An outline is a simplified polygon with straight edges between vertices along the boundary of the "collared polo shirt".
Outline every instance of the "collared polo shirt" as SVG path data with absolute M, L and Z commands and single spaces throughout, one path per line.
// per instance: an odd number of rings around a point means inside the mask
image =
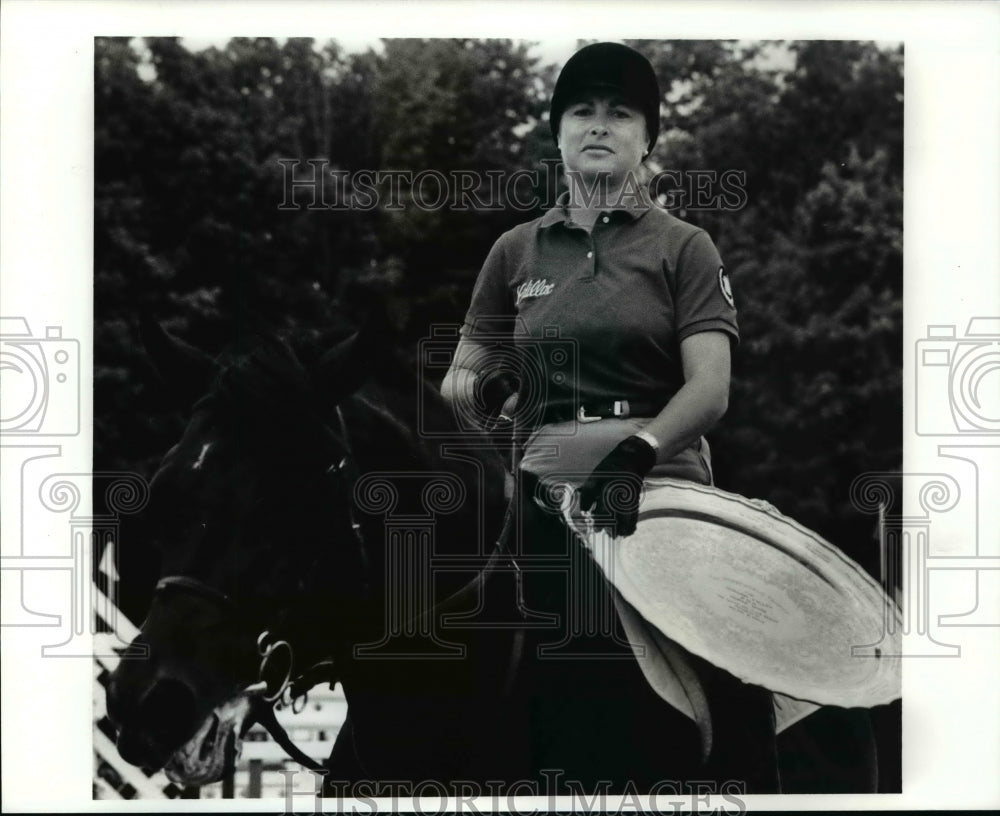
M 736 343 L 739 335 L 731 289 L 717 249 L 705 231 L 677 219 L 645 198 L 631 205 L 602 212 L 590 232 L 572 222 L 563 200 L 540 218 L 507 231 L 494 244 L 479 274 L 462 330 L 463 335 L 497 348 L 498 362 L 503 356 L 504 341 L 512 341 L 522 382 L 522 400 L 574 406 L 619 399 L 665 405 L 684 383 L 679 348 L 681 340 L 701 331 L 722 330 Z

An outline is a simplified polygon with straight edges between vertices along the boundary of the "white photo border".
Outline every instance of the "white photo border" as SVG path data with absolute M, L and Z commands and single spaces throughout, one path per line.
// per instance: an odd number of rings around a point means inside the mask
M 577 38 L 644 38 L 857 39 L 905 43 L 905 472 L 940 470 L 938 441 L 913 434 L 915 347 L 929 325 L 953 324 L 961 333 L 971 317 L 1000 314 L 1000 197 L 997 147 L 1000 137 L 1000 5 L 954 2 L 623 3 L 572 3 L 276 2 L 119 2 L 6 0 L 0 13 L 0 136 L 2 313 L 64 328 L 64 336 L 80 340 L 81 433 L 59 441 L 65 462 L 81 473 L 90 469 L 93 228 L 93 56 L 95 35 L 222 37 L 242 35 L 309 36 L 351 43 L 396 36 L 499 36 L 564 44 L 567 55 Z M 910 660 L 904 667 L 904 719 L 903 794 L 899 795 L 748 797 L 753 809 L 974 809 L 1000 806 L 1000 734 L 1000 653 L 997 627 L 951 629 L 962 648 L 961 660 Z M 3 628 L 3 808 L 4 812 L 137 811 L 161 810 L 163 801 L 92 801 L 91 660 L 42 660 L 38 634 L 29 628 Z M 274 801 L 170 802 L 175 810 L 274 810 Z M 979 533 L 984 553 L 1000 556 L 995 508 L 981 507 Z M 17 550 L 11 514 L 4 514 L 4 557 Z M 44 609 L 46 593 L 64 590 L 43 580 L 34 588 Z M 4 502 L 10 499 L 14 474 L 2 474 Z

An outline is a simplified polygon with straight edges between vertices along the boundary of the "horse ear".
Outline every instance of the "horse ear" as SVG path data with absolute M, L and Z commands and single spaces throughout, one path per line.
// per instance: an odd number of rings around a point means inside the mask
M 324 400 L 335 404 L 345 397 L 357 391 L 369 377 L 384 351 L 387 340 L 386 335 L 388 328 L 381 312 L 374 312 L 368 318 L 361 329 L 336 345 L 322 356 L 316 368 L 315 382 Z
M 149 315 L 144 313 L 140 318 L 140 338 L 154 369 L 178 400 L 187 405 L 192 404 L 207 391 L 218 370 L 218 366 L 211 357 L 199 349 L 169 334 Z

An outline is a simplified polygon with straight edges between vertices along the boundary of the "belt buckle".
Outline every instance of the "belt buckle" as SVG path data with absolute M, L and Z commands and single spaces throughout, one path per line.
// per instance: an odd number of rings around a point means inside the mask
M 588 416 L 585 411 L 585 405 L 580 405 L 577 415 L 578 422 L 587 423 L 599 421 L 603 418 L 599 416 Z
M 615 400 L 613 403 L 613 413 L 614 417 L 623 419 L 628 417 L 630 414 L 628 400 Z

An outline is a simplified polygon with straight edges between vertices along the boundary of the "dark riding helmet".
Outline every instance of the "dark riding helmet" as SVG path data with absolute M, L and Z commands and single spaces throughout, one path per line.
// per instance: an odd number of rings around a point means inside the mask
M 645 118 L 649 138 L 648 149 L 652 150 L 659 133 L 660 90 L 654 70 L 649 60 L 637 51 L 621 43 L 603 42 L 584 46 L 567 61 L 557 79 L 550 106 L 550 126 L 553 138 L 557 138 L 562 114 L 578 94 L 591 89 L 611 89 L 622 93 L 623 97 L 637 105 Z

